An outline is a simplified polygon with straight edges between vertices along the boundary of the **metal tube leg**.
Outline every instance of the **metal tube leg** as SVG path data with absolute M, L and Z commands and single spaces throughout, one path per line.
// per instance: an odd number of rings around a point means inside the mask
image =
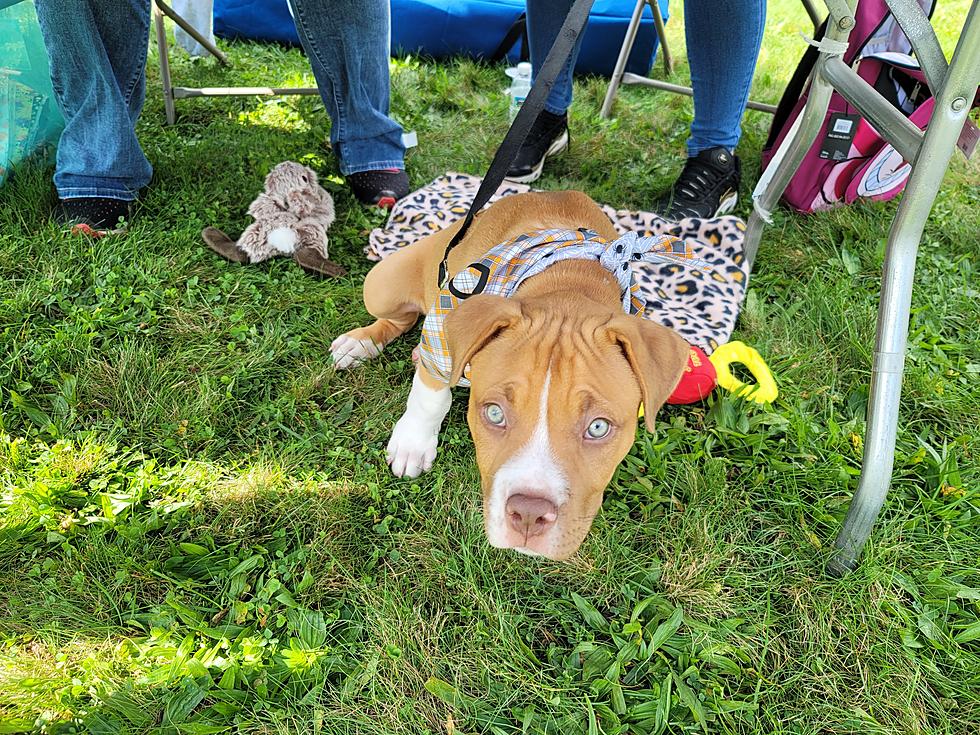
M 160 11 L 168 17 L 179 26 L 201 45 L 224 66 L 230 66 L 230 63 L 226 55 L 217 48 L 210 40 L 205 37 L 185 19 L 161 0 L 154 0 L 154 4 L 158 7 Z
M 600 117 L 606 119 L 610 117 L 611 111 L 615 96 L 621 83 L 626 65 L 634 44 L 642 16 L 643 9 L 646 4 L 647 0 L 637 0 L 636 5 L 621 48 L 600 112 Z
M 815 34 L 817 33 L 821 24 L 823 19 L 813 0 L 801 0 L 804 7 L 813 25 Z
M 673 71 L 673 60 L 668 45 L 663 17 L 660 9 L 658 0 L 649 0 L 654 20 L 656 31 L 660 46 L 664 65 L 665 75 L 670 76 Z
M 155 25 L 161 77 L 167 125 L 174 125 L 176 120 L 174 97 L 170 71 L 168 49 L 168 40 L 163 16 L 157 4 L 152 4 Z
M 785 153 L 775 166 L 775 170 L 771 174 L 767 169 L 753 194 L 754 207 L 749 219 L 744 244 L 745 255 L 751 268 L 756 256 L 764 226 L 770 213 L 775 207 L 806 154 L 816 139 L 826 115 L 833 89 L 820 73 L 823 59 L 819 59 L 815 68 L 808 100 L 798 120 L 799 125 L 795 133 L 788 134 L 781 144 L 777 157 L 785 146 Z
M 883 270 L 883 281 L 877 327 L 876 349 L 872 371 L 867 433 L 861 477 L 842 529 L 835 542 L 835 553 L 829 563 L 830 571 L 841 574 L 854 568 L 888 492 L 893 466 L 916 254 L 922 233 L 980 80 L 980 8 L 973 2 L 944 82 L 936 100 L 935 108 L 890 232 Z
M 792 129 L 783 140 L 773 160 L 760 179 L 753 193 L 753 210 L 748 223 L 744 246 L 747 265 L 752 269 L 765 223 L 769 221 L 769 214 L 775 207 L 806 154 L 818 135 L 826 115 L 833 89 L 823 74 L 824 66 L 829 59 L 839 58 L 841 54 L 821 53 L 817 60 L 811 77 L 809 94 L 806 105 L 794 125 L 795 133 Z M 827 23 L 826 40 L 846 42 L 854 25 L 854 9 L 858 0 L 826 0 L 830 12 Z
M 938 89 L 948 69 L 947 62 L 932 26 L 925 12 L 916 0 L 889 0 L 888 5 L 890 11 L 906 35 L 912 47 L 915 56 L 926 79 L 929 89 L 935 93 Z

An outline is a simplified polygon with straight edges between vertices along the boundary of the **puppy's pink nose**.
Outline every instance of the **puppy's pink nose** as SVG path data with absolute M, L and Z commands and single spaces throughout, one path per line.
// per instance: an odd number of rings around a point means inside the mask
M 557 510 L 555 505 L 548 499 L 538 496 L 519 494 L 513 494 L 507 500 L 505 508 L 510 526 L 523 537 L 528 538 L 538 536 L 549 530 L 554 524 L 557 518 Z

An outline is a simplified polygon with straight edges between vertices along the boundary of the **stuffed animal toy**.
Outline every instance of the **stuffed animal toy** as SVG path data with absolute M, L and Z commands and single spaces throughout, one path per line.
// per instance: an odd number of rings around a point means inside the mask
M 258 263 L 274 257 L 291 256 L 306 270 L 325 275 L 336 276 L 346 273 L 344 268 L 329 260 L 327 230 L 334 220 L 334 207 L 330 194 L 319 186 L 316 173 L 307 167 L 288 160 L 275 166 L 265 179 L 265 190 L 250 205 L 248 211 L 255 221 L 245 229 L 236 242 L 218 228 L 206 227 L 201 236 L 211 249 L 230 261 L 242 263 Z

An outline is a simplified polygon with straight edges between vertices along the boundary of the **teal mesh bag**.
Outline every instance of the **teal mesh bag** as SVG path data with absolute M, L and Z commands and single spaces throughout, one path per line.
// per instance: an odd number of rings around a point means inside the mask
M 48 160 L 52 159 L 63 124 L 63 119 L 55 101 L 50 80 L 47 57 L 33 3 L 0 0 L 0 186 L 5 182 L 14 166 L 33 156 Z

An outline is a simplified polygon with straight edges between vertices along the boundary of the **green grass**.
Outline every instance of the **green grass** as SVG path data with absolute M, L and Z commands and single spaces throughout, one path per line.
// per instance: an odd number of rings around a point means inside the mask
M 655 436 L 641 431 L 581 552 L 567 564 L 542 562 L 488 548 L 481 529 L 477 474 L 461 396 L 449 417 L 436 469 L 416 482 L 390 477 L 382 450 L 410 386 L 412 339 L 400 342 L 369 366 L 335 376 L 326 353 L 332 337 L 366 320 L 360 298 L 366 233 L 384 217 L 357 206 L 341 184 L 325 141 L 328 121 L 315 98 L 184 100 L 176 127 L 164 128 L 157 72 L 151 67 L 150 96 L 138 131 L 157 173 L 129 235 L 93 243 L 63 236 L 50 222 L 50 170 L 22 169 L 0 197 L 0 732 L 317 733 L 976 733 L 980 728 L 980 387 L 977 164 L 956 160 L 929 221 L 920 252 L 893 488 L 861 567 L 845 580 L 829 578 L 823 568 L 858 476 L 883 241 L 896 204 L 862 206 L 806 218 L 779 212 L 767 233 L 736 336 L 759 348 L 777 375 L 782 395 L 768 410 L 717 396 L 706 405 L 665 409 Z M 548 188 L 582 188 L 600 201 L 638 209 L 677 174 L 692 110 L 687 98 L 624 88 L 612 123 L 596 120 L 605 83 L 581 79 L 572 115 L 575 144 L 541 183 Z M 413 184 L 421 185 L 447 170 L 482 173 L 506 127 L 505 77 L 501 68 L 408 60 L 393 67 L 393 110 L 421 139 L 408 161 Z M 202 245 L 198 232 L 209 223 L 237 232 L 268 168 L 287 157 L 315 165 L 337 202 L 330 255 L 352 271 L 344 280 L 315 281 L 286 261 L 245 268 L 221 262 Z M 175 77 L 183 84 L 311 82 L 299 52 L 235 43 L 233 72 L 176 54 Z M 805 15 L 792 0 L 773 2 L 754 97 L 773 102 L 801 53 Z M 770 118 L 749 112 L 741 151 L 751 184 Z M 937 20 L 948 51 L 967 1 L 941 2 Z M 683 59 L 680 15 L 668 30 Z

